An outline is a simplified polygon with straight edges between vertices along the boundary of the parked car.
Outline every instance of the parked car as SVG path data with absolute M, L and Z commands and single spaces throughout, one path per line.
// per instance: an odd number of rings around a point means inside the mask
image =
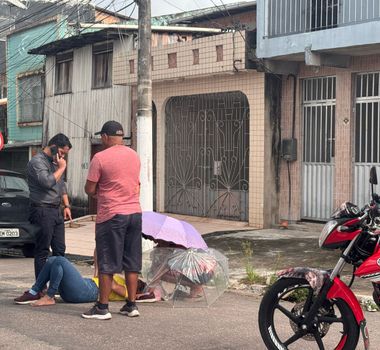
M 20 173 L 0 169 L 0 248 L 21 248 L 25 257 L 33 257 L 35 237 L 39 228 L 29 222 L 29 189 L 25 177 Z

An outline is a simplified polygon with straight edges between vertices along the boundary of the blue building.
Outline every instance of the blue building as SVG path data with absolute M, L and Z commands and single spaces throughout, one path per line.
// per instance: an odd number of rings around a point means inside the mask
M 106 21 L 114 24 L 129 18 L 106 10 L 88 5 L 64 3 L 51 3 L 31 2 L 27 10 L 29 14 L 23 12 L 14 24 L 15 29 L 6 36 L 6 67 L 7 109 L 6 132 L 7 143 L 4 150 L 0 154 L 0 167 L 23 172 L 28 161 L 42 146 L 45 85 L 45 60 L 44 56 L 29 55 L 28 51 L 34 48 L 79 33 L 76 24 L 80 22 L 97 22 Z M 28 21 L 23 21 L 23 18 L 28 18 Z

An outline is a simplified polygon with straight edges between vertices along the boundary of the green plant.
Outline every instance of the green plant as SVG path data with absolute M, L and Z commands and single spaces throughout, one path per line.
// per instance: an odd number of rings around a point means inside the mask
M 277 281 L 278 277 L 276 274 L 271 274 L 267 276 L 266 280 L 266 284 L 269 288 L 274 283 Z
M 274 283 L 277 281 L 278 277 L 276 273 L 272 273 L 268 275 L 267 276 L 266 281 L 266 285 L 269 287 Z M 276 271 L 279 269 L 281 259 L 281 255 L 280 252 L 277 252 L 277 256 L 273 267 L 273 270 Z
M 257 273 L 253 267 L 252 262 L 253 253 L 252 242 L 248 241 L 243 241 L 241 245 L 242 245 L 242 250 L 244 257 L 244 263 L 245 267 L 246 277 L 241 280 L 243 283 L 250 284 L 265 284 L 266 278 Z
M 244 282 L 248 284 L 264 284 L 265 282 L 265 277 L 260 275 L 256 272 L 252 266 L 248 265 L 247 267 L 246 265 L 246 271 L 247 277 L 243 279 Z
M 371 298 L 362 298 L 360 302 L 360 304 L 364 307 L 366 311 L 373 312 L 379 311 L 379 308 Z
M 292 291 L 287 294 L 285 300 L 292 302 L 301 302 L 306 301 L 307 298 L 310 290 L 307 288 L 299 288 Z
M 253 255 L 253 253 L 252 242 L 248 241 L 243 241 L 241 245 L 242 245 L 242 248 L 243 254 L 246 260 L 251 259 Z

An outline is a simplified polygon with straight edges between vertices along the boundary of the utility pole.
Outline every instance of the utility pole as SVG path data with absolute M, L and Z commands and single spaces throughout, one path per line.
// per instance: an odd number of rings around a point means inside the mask
M 138 68 L 137 103 L 137 151 L 141 160 L 141 170 L 140 175 L 141 187 L 140 200 L 143 211 L 153 211 L 153 156 L 152 133 L 152 87 L 151 64 L 151 0 L 135 0 L 138 6 Z

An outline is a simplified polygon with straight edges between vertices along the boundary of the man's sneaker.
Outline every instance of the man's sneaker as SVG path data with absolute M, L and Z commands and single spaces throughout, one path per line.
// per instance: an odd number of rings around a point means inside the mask
M 136 317 L 140 315 L 140 314 L 136 305 L 134 304 L 130 306 L 127 305 L 129 304 L 125 304 L 120 310 L 119 313 L 125 315 L 129 316 L 130 317 Z
M 82 317 L 86 319 L 93 319 L 104 320 L 108 320 L 112 318 L 112 316 L 108 309 L 99 309 L 96 303 L 90 310 L 82 314 Z
M 14 301 L 17 304 L 23 305 L 26 304 L 30 304 L 38 300 L 42 297 L 41 293 L 37 293 L 37 295 L 34 295 L 29 292 L 30 291 L 25 291 L 24 294 L 19 297 L 15 298 Z
M 152 303 L 157 301 L 157 299 L 154 293 L 152 292 L 148 293 L 146 293 L 138 296 L 136 299 L 136 303 Z

